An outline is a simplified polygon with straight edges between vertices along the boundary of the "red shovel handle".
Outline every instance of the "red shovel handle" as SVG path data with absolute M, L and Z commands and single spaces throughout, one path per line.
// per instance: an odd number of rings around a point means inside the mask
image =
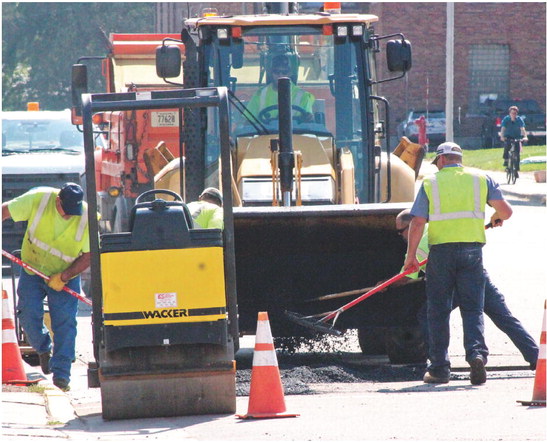
M 34 273 L 48 282 L 50 279 L 50 277 L 35 269 L 31 266 L 15 256 L 4 250 L 2 250 L 2 255 L 19 265 L 28 270 Z M 83 295 L 73 290 L 64 285 L 63 290 L 86 304 L 91 306 L 92 304 L 91 300 Z
M 363 294 L 357 298 L 337 309 L 331 312 L 327 315 L 321 319 L 321 322 L 325 322 L 336 317 L 341 313 L 345 311 L 369 297 L 378 292 L 389 286 L 395 282 L 401 279 L 407 275 L 413 273 L 417 271 L 417 269 L 412 268 L 396 275 L 384 282 L 373 288 L 369 291 Z M 418 263 L 418 269 L 427 263 L 428 259 L 427 258 Z M 485 225 L 485 229 L 494 228 L 492 222 Z
M 323 322 L 332 319 L 340 313 L 345 311 L 350 308 L 376 293 L 380 291 L 409 274 L 413 273 L 417 271 L 417 269 L 412 268 L 396 275 L 382 283 L 355 299 L 329 314 L 322 319 Z M 427 263 L 427 259 L 425 259 L 419 263 L 418 269 Z

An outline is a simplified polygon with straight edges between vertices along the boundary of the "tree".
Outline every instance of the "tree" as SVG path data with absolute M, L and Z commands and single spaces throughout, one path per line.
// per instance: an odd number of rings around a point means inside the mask
M 39 101 L 42 110 L 60 110 L 71 107 L 71 66 L 83 55 L 106 55 L 108 51 L 108 35 L 113 32 L 130 33 L 154 32 L 155 12 L 155 3 L 50 3 L 46 2 L 34 3 L 2 3 L 2 110 L 25 110 L 27 101 Z M 91 63 L 89 72 L 90 90 L 97 91 L 104 90 L 99 62 Z

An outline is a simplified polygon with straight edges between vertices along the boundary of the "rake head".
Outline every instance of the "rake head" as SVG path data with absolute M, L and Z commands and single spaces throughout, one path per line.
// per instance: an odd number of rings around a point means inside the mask
M 336 336 L 341 336 L 343 332 L 330 326 L 324 322 L 294 312 L 286 311 L 285 312 L 286 317 L 293 322 L 302 326 L 313 330 L 319 332 L 325 333 Z

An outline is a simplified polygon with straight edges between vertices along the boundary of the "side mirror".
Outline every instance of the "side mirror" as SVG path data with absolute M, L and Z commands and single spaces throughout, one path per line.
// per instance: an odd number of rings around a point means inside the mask
M 78 124 L 82 124 L 82 100 L 81 96 L 83 93 L 87 93 L 88 89 L 87 66 L 82 64 L 74 64 L 72 67 L 71 90 L 72 100 L 72 124 L 76 125 Z
M 179 46 L 171 46 L 163 45 L 156 48 L 156 72 L 159 77 L 164 79 L 167 78 L 174 78 L 179 76 L 181 71 L 181 54 Z
M 389 72 L 405 72 L 410 70 L 412 65 L 411 43 L 407 40 L 390 40 L 387 44 L 387 64 Z

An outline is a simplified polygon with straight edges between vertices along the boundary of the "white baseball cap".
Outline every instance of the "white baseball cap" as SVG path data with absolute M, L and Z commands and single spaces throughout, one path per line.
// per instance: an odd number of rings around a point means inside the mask
M 437 165 L 436 164 L 440 156 L 448 154 L 457 155 L 463 158 L 463 153 L 461 147 L 457 144 L 453 142 L 446 142 L 439 145 L 436 150 L 436 156 L 431 164 Z

